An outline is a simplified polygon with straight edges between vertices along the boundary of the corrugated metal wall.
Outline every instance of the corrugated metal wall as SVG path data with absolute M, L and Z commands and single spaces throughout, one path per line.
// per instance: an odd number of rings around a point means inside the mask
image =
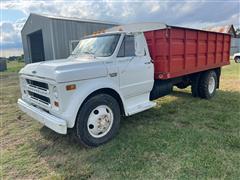
M 51 21 L 48 18 L 40 16 L 33 14 L 31 14 L 28 19 L 23 28 L 21 32 L 22 38 L 23 47 L 25 62 L 27 63 L 31 63 L 31 57 L 30 46 L 29 37 L 28 35 L 35 32 L 39 30 L 42 30 L 42 33 L 44 45 L 45 59 L 47 60 L 52 59 L 53 55 L 52 47 L 50 30 L 50 26 L 49 25 Z
M 30 49 L 29 34 L 33 33 L 39 30 L 42 30 L 43 41 L 44 47 L 45 60 L 59 59 L 68 57 L 70 53 L 70 49 L 69 44 L 71 40 L 77 40 L 81 39 L 84 35 L 88 35 L 94 32 L 105 29 L 115 26 L 114 24 L 108 24 L 93 22 L 86 22 L 56 18 L 52 18 L 45 16 L 34 14 L 30 14 L 30 15 L 21 32 L 25 61 L 27 63 L 32 63 Z
M 113 27 L 113 25 L 105 24 L 101 24 L 89 22 L 81 22 L 65 20 L 53 19 L 52 18 L 53 36 L 55 53 L 55 57 L 56 59 L 69 57 L 70 52 L 69 43 L 73 40 L 77 40 L 81 39 L 84 35 L 89 35 L 97 31 L 108 28 Z

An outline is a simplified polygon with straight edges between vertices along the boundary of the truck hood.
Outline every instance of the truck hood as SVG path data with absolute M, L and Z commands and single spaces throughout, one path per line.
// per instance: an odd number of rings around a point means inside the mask
M 48 79 L 50 79 L 60 83 L 62 82 L 77 81 L 82 80 L 102 77 L 107 76 L 107 68 L 105 65 L 103 60 L 97 58 L 89 57 L 77 57 L 79 58 L 70 57 L 70 58 L 43 62 L 30 64 L 26 65 L 19 73 L 21 74 L 33 76 Z

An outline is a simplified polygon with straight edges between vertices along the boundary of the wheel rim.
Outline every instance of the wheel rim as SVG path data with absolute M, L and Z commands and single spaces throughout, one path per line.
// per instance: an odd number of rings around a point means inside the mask
M 87 125 L 88 129 L 88 131 L 90 134 L 92 136 L 96 138 L 100 138 L 106 135 L 110 130 L 112 126 L 113 122 L 113 113 L 111 109 L 107 106 L 105 105 L 101 105 L 92 110 L 92 111 L 89 116 Z
M 212 94 L 214 92 L 215 86 L 215 81 L 214 77 L 210 77 L 208 85 L 208 89 L 210 94 Z

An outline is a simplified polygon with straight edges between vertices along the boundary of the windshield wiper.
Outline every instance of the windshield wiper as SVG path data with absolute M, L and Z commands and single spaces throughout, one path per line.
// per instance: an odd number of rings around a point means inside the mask
M 90 54 L 94 55 L 94 53 L 93 52 L 85 51 L 81 53 L 87 54 Z
M 82 54 L 86 54 L 91 55 L 95 58 L 95 53 L 86 51 L 87 52 L 82 52 Z

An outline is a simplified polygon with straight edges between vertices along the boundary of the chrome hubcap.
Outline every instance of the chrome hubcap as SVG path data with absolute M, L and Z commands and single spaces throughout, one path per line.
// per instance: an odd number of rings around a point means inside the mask
M 92 137 L 99 138 L 105 136 L 110 130 L 112 126 L 113 122 L 113 113 L 111 109 L 107 106 L 105 105 L 101 105 L 92 110 L 92 111 L 89 116 L 87 125 L 88 127 L 88 131 Z
M 208 85 L 208 89 L 210 94 L 212 94 L 214 92 L 215 86 L 215 81 L 214 77 L 210 77 Z

